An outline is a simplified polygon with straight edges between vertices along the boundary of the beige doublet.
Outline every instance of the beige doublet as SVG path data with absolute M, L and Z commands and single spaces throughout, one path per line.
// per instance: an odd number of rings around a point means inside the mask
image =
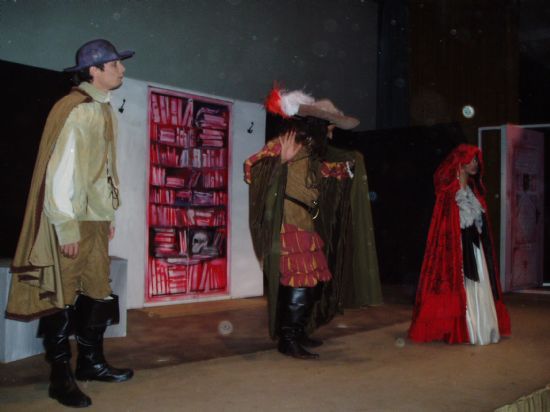
M 46 178 L 46 188 L 44 202 L 44 211 L 49 221 L 54 225 L 60 245 L 80 241 L 79 221 L 114 221 L 114 211 L 111 186 L 108 177 L 116 184 L 115 154 L 116 142 L 116 119 L 109 104 L 110 93 L 102 92 L 89 83 L 82 83 L 79 87 L 92 97 L 92 101 L 79 104 L 70 113 L 62 129 L 47 167 Z M 107 132 L 106 125 L 111 127 L 113 131 Z
M 308 168 L 309 158 L 306 149 L 302 148 L 295 156 L 295 160 L 288 161 L 288 170 L 286 186 L 286 194 L 303 202 L 308 205 L 312 205 L 313 201 L 317 200 L 319 193 L 317 189 L 306 186 L 306 181 L 308 174 Z M 283 223 L 294 225 L 301 229 L 309 231 L 314 231 L 314 227 L 312 217 L 306 209 L 299 205 L 285 198 L 284 203 Z

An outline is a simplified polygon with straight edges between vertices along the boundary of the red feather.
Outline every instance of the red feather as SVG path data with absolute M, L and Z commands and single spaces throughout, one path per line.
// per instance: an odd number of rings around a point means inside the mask
M 275 84 L 267 97 L 265 101 L 265 107 L 268 112 L 279 115 L 286 118 L 290 117 L 285 113 L 283 111 L 281 105 L 281 93 L 279 88 Z

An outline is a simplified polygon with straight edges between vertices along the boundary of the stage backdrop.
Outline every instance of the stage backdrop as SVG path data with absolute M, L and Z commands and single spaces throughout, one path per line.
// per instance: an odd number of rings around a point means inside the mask
M 72 65 L 76 49 L 85 42 L 95 38 L 108 38 L 120 49 L 135 49 L 136 55 L 126 62 L 127 74 L 133 78 L 192 89 L 246 101 L 261 102 L 274 81 L 280 81 L 289 89 L 304 88 L 317 97 L 331 97 L 344 112 L 361 113 L 361 129 L 367 130 L 376 127 L 377 64 L 379 56 L 389 52 L 384 49 L 378 50 L 378 13 L 380 0 L 337 1 L 331 0 L 281 0 L 137 1 L 119 0 L 95 1 L 59 1 L 27 0 L 22 1 L 0 1 L 0 47 L 2 59 L 24 64 L 56 70 Z M 392 33 L 402 33 L 402 26 L 393 21 Z

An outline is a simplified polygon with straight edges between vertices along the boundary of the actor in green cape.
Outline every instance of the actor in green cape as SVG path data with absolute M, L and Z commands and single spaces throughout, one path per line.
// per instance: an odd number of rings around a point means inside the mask
M 250 184 L 249 197 L 249 222 L 255 252 L 262 266 L 268 293 L 269 329 L 271 337 L 279 339 L 278 350 L 286 355 L 302 359 L 315 359 L 319 356 L 306 348 L 319 346 L 323 342 L 309 336 L 317 327 L 330 321 L 336 313 L 341 313 L 345 307 L 357 307 L 382 304 L 382 300 L 367 180 L 363 157 L 357 152 L 338 149 L 327 144 L 334 128 L 351 129 L 358 125 L 358 119 L 343 115 L 330 100 L 316 100 L 300 91 L 287 92 L 274 88 L 266 101 L 266 110 L 282 118 L 282 126 L 279 136 L 272 140 L 260 151 L 245 161 L 245 180 Z
M 48 117 L 43 133 L 35 166 L 20 236 L 12 266 L 12 279 L 6 317 L 23 321 L 40 318 L 38 335 L 43 337 L 47 360 L 51 365 L 49 396 L 69 407 L 85 407 L 91 404 L 90 398 L 81 391 L 75 381 L 71 366 L 70 335 L 75 334 L 78 350 L 76 376 L 77 380 L 95 380 L 107 382 L 120 382 L 130 379 L 134 372 L 130 369 L 117 369 L 108 364 L 103 353 L 103 336 L 108 326 L 119 321 L 118 297 L 113 294 L 109 282 L 109 265 L 108 242 L 114 235 L 114 214 L 119 204 L 116 165 L 116 118 L 110 105 L 110 91 L 122 85 L 125 69 L 120 61 L 134 55 L 133 51 L 118 52 L 109 41 L 98 39 L 86 43 L 77 50 L 76 65 L 65 70 L 73 73 L 77 87 L 55 104 Z

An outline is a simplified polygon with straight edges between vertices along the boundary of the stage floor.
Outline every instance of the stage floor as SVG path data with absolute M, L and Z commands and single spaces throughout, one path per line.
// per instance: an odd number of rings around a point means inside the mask
M 128 337 L 107 339 L 105 345 L 109 361 L 116 366 L 131 366 L 137 371 L 134 379 L 123 384 L 83 383 L 81 388 L 93 398 L 94 406 L 105 410 L 158 411 L 184 410 L 203 411 L 293 410 L 298 411 L 489 411 L 550 384 L 550 296 L 546 294 L 507 294 L 505 299 L 511 315 L 513 336 L 502 340 L 499 344 L 482 347 L 468 345 L 414 344 L 405 338 L 410 319 L 414 291 L 409 288 L 384 286 L 385 305 L 347 311 L 315 334 L 326 342 L 318 351 L 322 358 L 318 361 L 299 361 L 279 355 L 267 335 L 265 299 L 258 298 L 177 308 L 130 310 L 128 314 Z M 47 397 L 48 368 L 42 354 L 28 359 L 0 365 L 0 410 L 57 410 L 57 403 Z

